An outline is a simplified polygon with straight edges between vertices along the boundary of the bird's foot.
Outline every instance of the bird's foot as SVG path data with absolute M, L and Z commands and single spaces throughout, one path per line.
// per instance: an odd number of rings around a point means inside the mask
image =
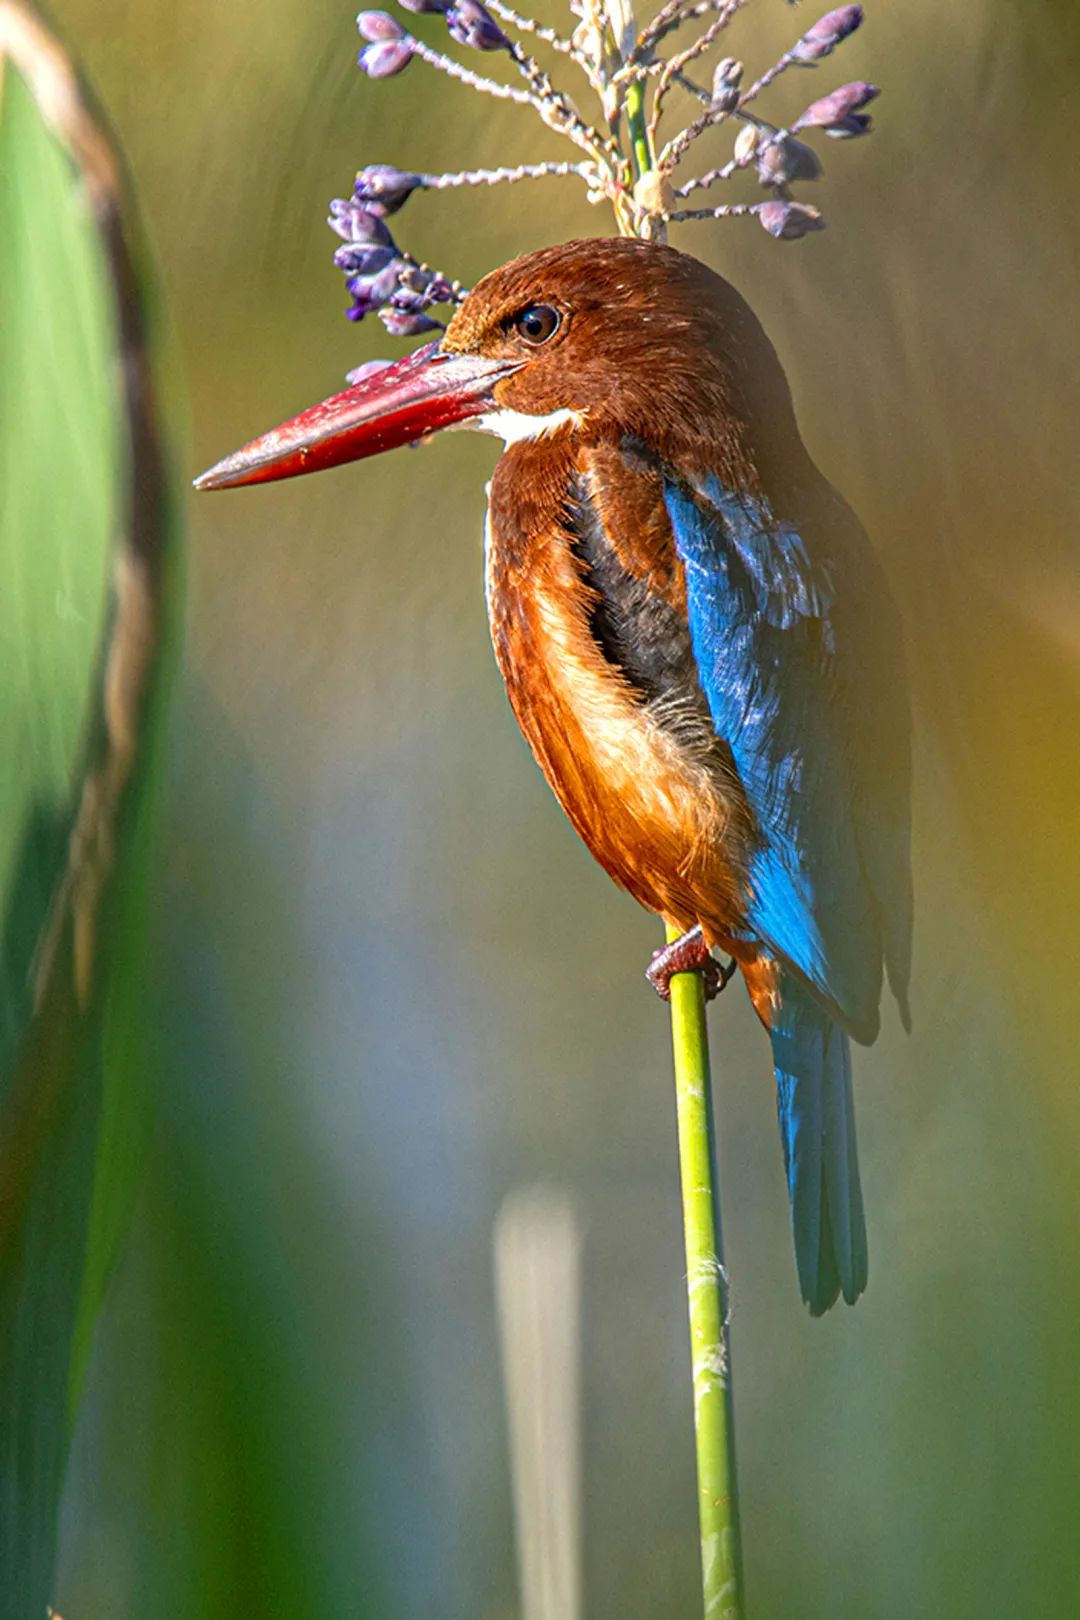
M 706 1001 L 712 1000 L 724 990 L 736 971 L 737 963 L 733 958 L 726 965 L 719 962 L 712 956 L 704 938 L 702 928 L 698 925 L 653 954 L 645 975 L 663 1001 L 670 1001 L 670 979 L 679 972 L 701 971 Z

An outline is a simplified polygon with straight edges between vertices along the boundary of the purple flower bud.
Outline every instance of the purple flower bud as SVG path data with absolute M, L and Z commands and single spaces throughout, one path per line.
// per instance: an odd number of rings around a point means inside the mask
M 733 146 L 733 158 L 737 166 L 742 167 L 747 165 L 765 139 L 764 133 L 754 124 L 747 123 L 740 129 Z
M 392 236 L 383 219 L 373 210 L 353 200 L 334 199 L 330 204 L 328 224 L 346 242 L 377 246 L 394 246 Z
M 792 127 L 796 130 L 807 127 L 818 127 L 827 128 L 844 120 L 853 112 L 867 104 L 879 94 L 877 87 L 863 81 L 856 81 L 845 85 L 810 105 Z
M 397 263 L 397 253 L 393 247 L 374 247 L 360 243 L 354 244 L 350 243 L 338 249 L 333 256 L 335 266 L 350 275 L 367 277 L 378 274 L 393 262 Z
M 369 42 L 400 41 L 406 37 L 404 28 L 395 18 L 385 12 L 373 10 L 360 12 L 357 16 L 356 23 L 359 33 L 364 40 Z
M 808 145 L 788 135 L 763 146 L 757 159 L 757 173 L 762 185 L 786 185 L 799 181 L 818 179 L 822 172 L 822 165 L 816 154 Z
M 347 280 L 346 287 L 355 302 L 349 312 L 350 319 L 358 320 L 387 304 L 397 289 L 399 282 L 400 262 L 395 260 L 374 275 L 358 275 Z
M 425 292 L 417 291 L 400 285 L 390 300 L 390 308 L 397 312 L 411 314 L 420 313 L 426 308 L 429 302 Z
M 828 13 L 811 26 L 789 53 L 790 57 L 800 63 L 811 64 L 831 54 L 832 50 L 858 28 L 865 19 L 862 4 L 848 4 Z
M 426 291 L 426 297 L 429 304 L 439 304 L 452 302 L 454 295 L 450 282 L 443 276 L 434 276 Z
M 445 13 L 450 0 L 397 0 L 401 7 L 414 14 L 437 13 Z
M 348 384 L 355 385 L 364 381 L 388 367 L 392 362 L 388 360 L 374 359 L 364 363 L 348 372 L 345 379 Z
M 390 301 L 392 309 L 405 313 L 419 313 L 436 304 L 451 302 L 453 297 L 451 285 L 445 278 L 430 272 L 425 272 L 418 276 L 415 271 L 406 270 L 402 273 L 398 287 Z
M 789 201 L 778 201 L 765 203 L 759 210 L 759 219 L 762 225 L 771 235 L 782 240 L 795 240 L 812 231 L 825 228 L 825 223 L 817 209 L 810 206 Z
M 445 15 L 451 37 L 461 45 L 488 51 L 509 47 L 509 40 L 492 16 L 478 0 L 455 0 Z
M 354 291 L 354 297 L 358 293 L 376 308 L 388 303 L 398 287 L 402 265 L 395 261 L 371 277 L 358 278 L 363 282 L 363 289 L 350 288 Z
M 411 43 L 407 40 L 385 40 L 366 45 L 360 52 L 357 59 L 359 67 L 371 79 L 380 79 L 397 75 L 407 67 L 412 58 Z
M 453 290 L 449 281 L 443 276 L 427 267 L 410 265 L 402 269 L 400 280 L 401 301 L 394 299 L 395 307 L 403 309 L 423 309 L 432 304 L 450 302 L 453 298 Z
M 379 309 L 379 316 L 390 336 L 413 336 L 435 330 L 442 330 L 441 323 L 421 313 L 409 313 L 390 308 Z
M 713 76 L 711 94 L 711 107 L 729 114 L 738 104 L 740 96 L 740 86 L 743 74 L 743 64 L 734 58 L 725 58 L 717 65 Z
M 828 136 L 835 138 L 850 138 L 864 135 L 870 132 L 872 127 L 872 121 L 870 115 L 859 112 L 854 112 L 826 127 L 825 132 Z
M 397 211 L 421 183 L 420 175 L 407 173 L 389 165 L 373 165 L 359 171 L 356 176 L 354 195 L 357 201 L 363 203 L 375 214 L 390 215 Z

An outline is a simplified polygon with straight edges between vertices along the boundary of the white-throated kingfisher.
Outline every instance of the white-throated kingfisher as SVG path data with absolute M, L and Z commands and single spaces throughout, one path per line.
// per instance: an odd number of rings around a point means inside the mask
M 684 936 L 655 959 L 650 975 L 662 993 L 673 970 L 702 966 L 719 986 L 713 946 L 735 959 L 772 1044 L 799 1283 L 813 1314 L 860 1295 L 867 1281 L 867 1246 L 856 1149 L 849 1040 L 874 1041 L 884 971 L 906 1022 L 912 907 L 909 855 L 909 722 L 898 620 L 881 570 L 856 517 L 814 466 L 800 437 L 784 372 L 756 317 L 732 286 L 691 257 L 655 243 L 598 238 L 528 254 L 485 277 L 462 303 L 443 336 L 248 445 L 201 477 L 199 488 L 221 488 L 297 475 L 408 444 L 442 427 L 465 423 L 500 435 L 506 442 L 489 490 L 485 585 L 494 649 L 518 723 L 573 826 L 614 880 Z

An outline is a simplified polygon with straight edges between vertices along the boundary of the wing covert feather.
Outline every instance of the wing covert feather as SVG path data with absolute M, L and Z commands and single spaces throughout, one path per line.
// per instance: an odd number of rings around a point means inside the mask
M 750 862 L 750 922 L 761 938 L 808 982 L 858 1040 L 871 1041 L 877 1032 L 883 956 L 903 1011 L 910 933 L 910 884 L 907 855 L 908 737 L 901 654 L 893 607 L 875 559 L 851 512 L 825 484 L 798 508 L 808 516 L 797 525 L 776 516 L 763 498 L 731 493 L 713 476 L 693 484 L 668 477 L 664 494 L 686 575 L 688 617 L 699 676 L 718 732 L 728 743 L 757 823 L 758 841 Z

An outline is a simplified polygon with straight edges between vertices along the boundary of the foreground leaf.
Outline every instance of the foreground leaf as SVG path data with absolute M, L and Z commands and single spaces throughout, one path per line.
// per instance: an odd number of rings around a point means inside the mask
M 64 1457 L 96 1313 L 130 1203 L 145 1115 L 148 1065 L 145 948 L 153 785 L 160 742 L 167 634 L 167 510 L 139 304 L 121 220 L 118 162 L 60 47 L 24 4 L 0 0 L 0 273 L 5 294 L 0 340 L 0 1119 L 0 1620 L 43 1615 L 50 1592 Z

